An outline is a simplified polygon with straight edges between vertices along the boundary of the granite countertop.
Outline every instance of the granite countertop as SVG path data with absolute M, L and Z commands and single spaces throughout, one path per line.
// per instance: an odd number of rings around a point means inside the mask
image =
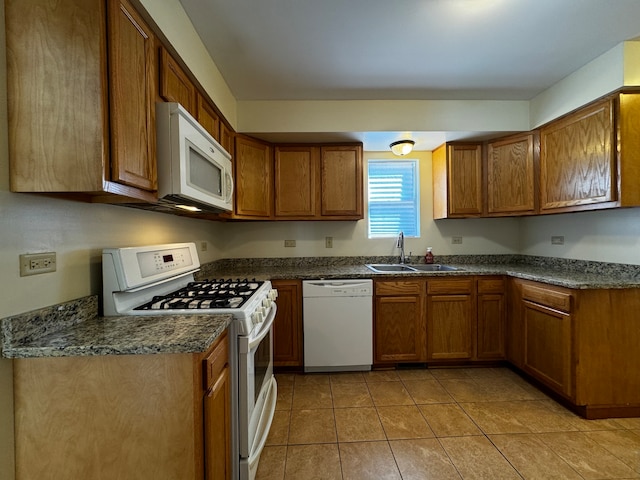
M 204 353 L 232 322 L 232 315 L 167 315 L 102 317 L 97 315 L 97 296 L 91 296 L 16 316 L 2 319 L 2 356 L 6 358 L 27 358 L 73 356 L 178 353 Z
M 445 263 L 459 269 L 455 271 L 411 272 L 395 273 L 376 273 L 367 268 L 364 263 L 352 265 L 288 265 L 216 266 L 202 272 L 201 278 L 255 278 L 259 280 L 298 279 L 302 280 L 323 279 L 371 278 L 376 279 L 393 277 L 397 278 L 426 277 L 443 277 L 477 275 L 505 275 L 575 289 L 632 288 L 640 288 L 640 277 L 635 270 L 631 272 L 605 269 L 595 272 L 586 269 L 582 271 L 572 270 L 561 266 L 545 265 L 540 266 L 517 264 L 482 264 L 450 263 Z

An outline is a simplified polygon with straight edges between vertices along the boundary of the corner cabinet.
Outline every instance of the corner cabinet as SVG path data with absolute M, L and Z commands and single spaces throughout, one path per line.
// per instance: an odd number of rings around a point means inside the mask
M 156 201 L 155 131 L 155 100 L 157 93 L 157 63 L 154 34 L 129 2 L 94 0 L 80 3 L 72 0 L 62 0 L 58 2 L 7 0 L 5 4 L 7 56 L 10 176 L 11 190 L 15 192 L 43 192 L 74 197 L 91 201 L 116 202 L 127 200 Z
M 425 280 L 375 280 L 374 285 L 375 296 L 374 309 L 374 364 L 378 365 L 413 362 L 426 362 L 426 354 Z
M 228 360 L 228 335 L 224 333 L 205 353 L 193 353 L 28 358 L 14 360 L 16 478 L 142 478 L 200 480 L 230 480 L 231 443 L 230 382 Z
M 285 367 L 289 369 L 303 369 L 303 334 L 301 280 L 272 280 L 272 287 L 278 290 L 277 313 L 274 321 L 273 334 L 274 368 Z
M 477 143 L 469 144 L 455 144 L 449 143 L 441 146 L 433 151 L 432 171 L 433 175 L 433 199 L 434 219 L 453 218 L 478 217 L 483 214 L 482 161 L 482 144 Z

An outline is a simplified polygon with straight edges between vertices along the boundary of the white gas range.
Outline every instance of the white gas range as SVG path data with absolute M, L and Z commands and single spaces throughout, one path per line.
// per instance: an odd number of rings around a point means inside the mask
M 235 460 L 232 465 L 232 479 L 253 480 L 274 414 L 277 394 L 277 386 L 273 372 L 273 348 L 272 329 L 277 307 L 275 301 L 277 294 L 269 281 L 241 279 L 195 281 L 194 274 L 201 268 L 194 243 L 183 243 L 126 248 L 106 249 L 102 253 L 103 271 L 104 316 L 122 315 L 231 314 L 235 318 L 230 327 L 230 364 L 232 383 L 232 453 Z

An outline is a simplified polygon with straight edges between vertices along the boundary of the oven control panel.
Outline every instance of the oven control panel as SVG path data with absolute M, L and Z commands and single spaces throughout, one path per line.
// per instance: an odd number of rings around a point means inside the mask
M 152 283 L 164 281 L 188 273 L 197 271 L 200 266 L 196 248 L 194 243 L 184 243 L 149 246 L 108 249 L 103 250 L 103 281 L 107 275 L 110 291 L 129 291 Z

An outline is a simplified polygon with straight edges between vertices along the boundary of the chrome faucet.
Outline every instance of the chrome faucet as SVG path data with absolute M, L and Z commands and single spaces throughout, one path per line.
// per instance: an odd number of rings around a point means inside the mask
M 401 230 L 397 238 L 396 244 L 396 248 L 400 248 L 400 264 L 404 264 L 406 259 L 405 260 L 404 241 L 404 235 L 402 231 Z

